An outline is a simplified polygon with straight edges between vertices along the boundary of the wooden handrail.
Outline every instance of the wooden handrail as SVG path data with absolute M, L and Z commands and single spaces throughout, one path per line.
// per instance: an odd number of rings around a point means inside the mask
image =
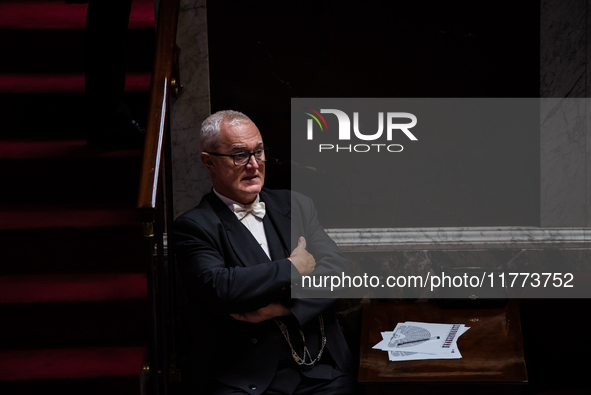
M 143 223 L 147 282 L 148 310 L 150 326 L 150 337 L 148 357 L 150 369 L 148 391 L 150 395 L 168 394 L 168 382 L 174 382 L 172 372 L 177 372 L 174 336 L 175 332 L 174 319 L 169 319 L 176 316 L 174 302 L 174 261 L 164 255 L 164 236 L 166 223 L 165 218 L 173 216 L 172 198 L 165 207 L 157 200 L 164 200 L 164 195 L 172 197 L 171 178 L 170 135 L 170 95 L 176 96 L 182 87 L 179 80 L 178 61 L 179 50 L 176 44 L 176 38 L 180 0 L 160 0 L 158 15 L 154 61 L 150 92 L 149 103 L 137 205 Z M 166 170 L 166 182 L 162 181 L 163 169 Z M 156 247 L 156 259 L 154 255 L 154 245 Z
M 137 207 L 144 223 L 151 223 L 154 219 L 157 202 L 157 192 L 159 183 L 160 170 L 164 154 L 164 145 L 166 129 L 169 113 L 169 99 L 172 88 L 171 81 L 179 78 L 174 74 L 174 65 L 179 6 L 181 0 L 161 0 L 159 5 L 154 62 L 150 91 L 148 115 L 147 120 L 138 196 Z

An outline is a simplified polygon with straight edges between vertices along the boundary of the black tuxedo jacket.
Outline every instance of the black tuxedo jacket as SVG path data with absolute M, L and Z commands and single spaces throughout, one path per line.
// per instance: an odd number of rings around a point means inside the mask
M 282 301 L 291 310 L 296 325 L 318 331 L 318 314 L 323 314 L 328 351 L 341 372 L 349 373 L 351 356 L 332 307 L 335 299 L 290 299 L 291 278 L 301 279 L 300 274 L 287 258 L 301 235 L 306 238 L 308 251 L 314 256 L 317 264 L 314 274 L 337 274 L 344 269 L 346 260 L 336 245 L 319 224 L 313 202 L 303 195 L 288 191 L 274 191 L 263 189 L 259 198 L 267 205 L 264 220 L 272 261 L 265 253 L 248 230 L 213 192 L 206 195 L 198 206 L 179 217 L 174 223 L 174 241 L 178 267 L 187 293 L 195 308 L 199 323 L 192 351 L 193 364 L 201 376 L 256 394 L 264 391 L 274 377 L 279 361 L 290 349 L 273 319 L 255 325 L 235 320 L 229 314 L 256 310 L 278 300 Z M 268 233 L 271 226 L 275 234 Z

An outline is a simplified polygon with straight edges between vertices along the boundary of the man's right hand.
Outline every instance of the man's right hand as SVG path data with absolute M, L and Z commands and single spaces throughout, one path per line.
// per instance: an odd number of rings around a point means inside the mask
M 304 237 L 300 237 L 298 241 L 298 245 L 292 252 L 289 258 L 293 264 L 302 276 L 306 276 L 310 274 L 314 271 L 316 265 L 316 261 L 312 255 L 306 251 L 306 241 Z

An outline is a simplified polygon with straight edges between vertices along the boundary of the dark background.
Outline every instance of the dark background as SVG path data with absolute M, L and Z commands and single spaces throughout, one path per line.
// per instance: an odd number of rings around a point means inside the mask
M 540 5 L 538 1 L 500 1 L 492 3 L 461 1 L 244 1 L 217 0 L 208 3 L 208 31 L 212 112 L 224 109 L 240 110 L 250 116 L 258 126 L 274 159 L 268 163 L 266 186 L 273 188 L 290 188 L 290 98 L 295 97 L 504 98 L 539 97 Z M 502 134 L 485 156 L 474 160 L 491 161 L 506 160 L 509 164 L 501 174 L 489 167 L 494 183 L 486 177 L 467 179 L 454 168 L 470 170 L 470 163 L 450 163 L 448 171 L 433 172 L 432 178 L 417 180 L 410 165 L 404 179 L 398 180 L 399 192 L 390 214 L 385 216 L 384 223 L 372 227 L 539 225 L 539 133 L 518 138 L 506 152 L 500 152 Z M 477 135 L 458 143 L 457 152 L 470 152 L 483 141 Z M 328 207 L 318 211 L 325 227 L 342 226 Z M 466 204 L 476 204 L 484 198 L 494 206 L 465 214 Z M 443 201 L 437 201 L 438 188 L 455 191 Z M 516 200 L 512 195 L 511 185 L 522 185 Z M 448 174 L 445 184 L 441 182 L 441 172 Z M 417 197 L 430 193 L 429 201 Z M 510 166 L 518 166 L 520 171 L 512 172 Z M 414 158 L 424 164 L 428 158 Z M 424 191 L 416 191 L 419 184 Z

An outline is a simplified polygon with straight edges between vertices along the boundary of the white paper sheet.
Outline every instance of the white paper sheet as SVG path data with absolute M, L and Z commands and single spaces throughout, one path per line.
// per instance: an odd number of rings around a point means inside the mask
M 375 349 L 380 349 L 388 352 L 389 360 L 394 361 L 430 359 L 458 359 L 462 357 L 457 346 L 457 339 L 470 328 L 460 324 L 438 324 L 408 321 L 404 323 L 398 323 L 394 331 L 381 333 L 383 340 L 372 347 Z

